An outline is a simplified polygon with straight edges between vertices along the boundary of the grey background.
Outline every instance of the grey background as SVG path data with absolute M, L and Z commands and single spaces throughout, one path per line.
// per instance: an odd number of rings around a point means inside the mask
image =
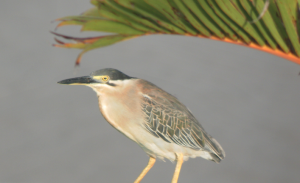
M 200 182 L 245 183 L 260 182 L 265 183 L 300 182 L 300 112 L 300 86 L 299 65 L 263 52 L 217 41 L 181 36 L 148 36 L 127 41 L 84 54 L 81 66 L 77 69 L 74 68 L 74 63 L 79 51 L 56 48 L 51 46 L 54 36 L 49 33 L 56 26 L 51 21 L 60 17 L 79 14 L 91 7 L 88 0 L 63 0 L 41 1 L 36 0 L 18 1 L 1 0 L 0 5 L 0 58 L 1 62 L 0 73 L 0 182 L 13 183 L 25 182 L 32 183 L 48 183 L 59 182 L 63 183 L 102 182 L 133 182 L 148 162 L 148 157 L 139 147 L 114 129 L 104 120 L 99 111 L 95 94 L 90 88 L 79 86 L 66 86 L 55 84 L 60 80 L 72 77 L 86 75 L 95 70 L 109 67 L 116 68 L 132 76 L 147 79 L 178 97 L 183 103 L 187 105 L 209 133 L 217 139 L 226 151 L 227 157 L 219 165 L 201 158 L 191 159 L 183 164 L 179 182 Z M 175 163 L 158 161 L 142 182 L 171 182 Z M 79 34 L 79 27 L 65 27 L 57 31 L 77 36 L 92 35 L 90 34 Z

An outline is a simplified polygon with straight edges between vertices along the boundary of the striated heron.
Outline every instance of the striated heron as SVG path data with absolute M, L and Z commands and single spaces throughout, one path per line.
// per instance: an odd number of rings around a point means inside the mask
M 190 158 L 200 157 L 219 163 L 225 156 L 225 152 L 217 141 L 205 131 L 201 125 L 185 105 L 178 101 L 178 99 L 155 85 L 145 80 L 129 76 L 115 69 L 108 68 L 95 71 L 88 76 L 73 78 L 60 81 L 59 84 L 74 85 L 85 85 L 90 87 L 97 93 L 100 110 L 105 119 L 115 128 L 129 138 L 138 144 L 150 157 L 148 164 L 139 176 L 134 183 L 139 183 L 142 179 L 153 166 L 157 158 L 162 159 L 166 158 L 172 161 L 177 161 L 176 168 L 173 176 L 172 183 L 177 183 L 182 163 Z

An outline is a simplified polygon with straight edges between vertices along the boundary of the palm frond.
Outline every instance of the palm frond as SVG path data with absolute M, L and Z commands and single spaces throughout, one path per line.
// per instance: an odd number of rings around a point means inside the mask
M 141 36 L 159 34 L 170 34 L 199 37 L 228 42 L 264 51 L 284 58 L 294 62 L 300 64 L 300 44 L 299 40 L 300 30 L 300 12 L 299 8 L 300 4 L 300 0 L 197 0 L 90 0 L 95 7 L 78 16 L 70 16 L 58 19 L 60 22 L 57 27 L 68 25 L 78 25 L 82 27 L 82 31 L 95 31 L 112 33 L 111 35 L 95 37 L 79 38 L 67 36 L 55 33 L 56 36 L 72 41 L 67 43 L 57 39 L 56 47 L 77 48 L 82 50 L 75 64 L 80 64 L 81 56 L 87 51 L 116 43 L 125 40 Z

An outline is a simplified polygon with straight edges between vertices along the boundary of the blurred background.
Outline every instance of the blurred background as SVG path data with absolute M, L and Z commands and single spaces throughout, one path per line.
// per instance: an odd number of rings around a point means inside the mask
M 99 111 L 96 94 L 89 87 L 57 85 L 57 81 L 68 78 L 86 75 L 95 70 L 109 67 L 118 69 L 131 76 L 142 78 L 154 83 L 174 95 L 190 109 L 208 132 L 220 142 L 226 152 L 226 158 L 219 164 L 199 158 L 192 159 L 184 163 L 178 182 L 196 183 L 200 182 L 245 183 L 262 182 L 266 183 L 299 182 L 300 178 L 300 121 L 300 86 L 299 65 L 275 56 L 248 48 L 206 39 L 187 37 L 162 35 L 141 37 L 89 52 L 84 55 L 80 67 L 73 67 L 79 51 L 52 47 L 54 36 L 48 31 L 53 31 L 57 23 L 50 22 L 64 16 L 79 14 L 92 7 L 88 0 L 12 1 L 5 0 L 0 2 L 0 53 L 1 57 L 0 78 L 0 183 L 45 183 L 62 182 L 66 183 L 121 182 L 133 182 L 148 162 L 148 158 L 141 148 L 118 132 L 105 121 Z M 142 182 L 170 182 L 175 168 L 175 163 L 158 161 Z M 80 33 L 80 28 L 75 26 L 59 28 L 58 33 L 76 36 L 99 35 L 94 33 Z

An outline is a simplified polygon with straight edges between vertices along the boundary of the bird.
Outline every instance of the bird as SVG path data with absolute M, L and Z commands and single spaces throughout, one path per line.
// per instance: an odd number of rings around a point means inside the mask
M 147 154 L 150 157 L 147 165 L 133 183 L 139 183 L 153 166 L 157 159 L 167 159 L 173 162 L 176 161 L 176 166 L 171 183 L 177 183 L 183 162 L 191 158 L 200 157 L 218 163 L 225 157 L 225 152 L 219 143 L 211 136 L 204 129 L 188 108 L 175 97 L 157 86 L 148 81 L 134 77 L 129 76 L 116 69 L 110 68 L 105 68 L 93 72 L 88 76 L 79 77 L 63 80 L 58 82 L 59 84 L 72 85 L 84 85 L 93 89 L 97 94 L 100 111 L 107 122 L 127 137 L 137 143 Z

